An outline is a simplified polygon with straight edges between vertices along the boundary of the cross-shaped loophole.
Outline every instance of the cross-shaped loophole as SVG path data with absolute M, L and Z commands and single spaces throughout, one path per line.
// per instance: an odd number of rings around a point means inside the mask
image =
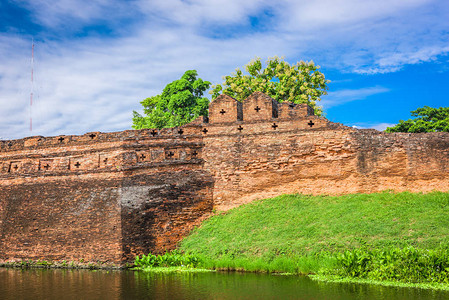
M 157 131 L 156 130 L 152 130 L 151 135 L 152 133 L 153 138 L 156 134 L 157 136 Z
M 141 154 L 140 157 L 141 160 L 143 160 L 147 157 L 143 154 Z
M 311 122 L 313 121 L 311 119 L 308 124 L 311 128 L 315 123 Z
M 171 151 L 170 151 L 166 154 L 168 158 L 170 158 L 174 156 L 174 153 Z
M 191 157 L 196 157 L 198 154 L 199 153 L 195 150 L 194 150 L 191 155 L 193 156 Z
M 62 142 L 64 139 L 64 137 L 60 137 L 59 139 L 58 137 L 59 142 Z
M 257 112 L 258 112 L 262 109 L 261 108 L 257 106 L 253 109 Z
M 273 123 L 272 127 L 275 131 L 278 126 L 276 123 L 275 123 Z
M 239 127 L 236 129 L 239 130 L 240 132 L 244 129 L 243 128 L 240 124 Z
M 205 127 L 202 131 L 202 132 L 206 134 L 208 131 Z
M 13 169 L 14 168 L 17 172 L 18 167 L 19 169 L 18 165 L 14 165 Z
M 49 164 L 47 164 L 42 167 L 46 170 L 48 170 L 50 168 Z
M 91 134 L 88 136 L 92 139 L 93 139 L 97 136 L 95 134 Z
M 178 130 L 178 133 L 182 135 L 184 132 L 182 128 Z
M 79 168 L 81 164 L 78 162 L 75 163 L 76 168 Z
M 224 115 L 226 112 L 223 108 L 220 112 L 220 114 Z

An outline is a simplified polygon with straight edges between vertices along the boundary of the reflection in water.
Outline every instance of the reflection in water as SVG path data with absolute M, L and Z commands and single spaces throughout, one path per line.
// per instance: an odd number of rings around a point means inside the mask
M 82 270 L 56 270 L 34 269 L 4 269 L 0 268 L 0 299 L 112 299 L 120 299 L 121 285 L 121 277 L 119 272 L 92 271 Z
M 338 299 L 449 299 L 449 292 L 352 284 L 330 284 L 312 281 L 306 277 L 290 276 L 282 276 L 246 273 L 194 273 L 172 274 L 156 274 L 127 271 L 52 270 L 32 269 L 28 270 L 12 269 L 0 269 L 0 299 L 117 299 Z

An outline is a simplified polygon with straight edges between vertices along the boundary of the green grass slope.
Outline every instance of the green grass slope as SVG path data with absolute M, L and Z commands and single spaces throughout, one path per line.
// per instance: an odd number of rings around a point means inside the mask
M 185 251 L 214 256 L 218 256 L 232 252 L 239 255 L 260 256 L 270 254 L 294 253 L 299 254 L 307 254 L 325 251 L 339 251 L 357 247 L 366 242 L 374 247 L 413 245 L 419 248 L 432 249 L 442 245 L 449 245 L 449 193 L 436 192 L 425 194 L 383 192 L 375 194 L 355 194 L 335 197 L 321 196 L 286 195 L 254 202 L 215 216 L 205 222 L 183 241 L 180 248 Z
M 354 194 L 335 197 L 326 196 L 285 195 L 274 198 L 257 201 L 214 216 L 206 221 L 180 244 L 180 250 L 198 256 L 204 263 L 204 267 L 252 270 L 279 271 L 298 273 L 313 273 L 324 267 L 331 268 L 335 261 L 327 254 L 334 252 L 340 253 L 363 246 L 372 249 L 384 249 L 395 246 L 402 248 L 410 245 L 420 249 L 436 249 L 449 245 L 449 193 L 436 192 L 424 194 L 382 192 L 374 194 Z

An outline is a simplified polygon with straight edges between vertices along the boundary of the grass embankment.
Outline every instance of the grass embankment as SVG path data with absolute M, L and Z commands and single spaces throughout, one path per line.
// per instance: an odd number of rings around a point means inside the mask
M 253 202 L 215 216 L 206 221 L 181 243 L 180 250 L 198 259 L 198 266 L 203 268 L 274 272 L 285 272 L 299 274 L 319 274 L 332 278 L 350 277 L 367 279 L 409 282 L 448 282 L 449 262 L 449 193 L 436 192 L 427 194 L 397 193 L 384 192 L 375 194 L 355 194 L 336 197 L 322 196 L 287 195 Z

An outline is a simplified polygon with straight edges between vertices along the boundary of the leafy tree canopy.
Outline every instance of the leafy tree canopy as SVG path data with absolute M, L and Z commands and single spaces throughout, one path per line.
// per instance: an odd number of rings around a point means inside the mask
M 288 101 L 296 103 L 306 103 L 315 109 L 315 114 L 322 115 L 322 108 L 317 106 L 316 102 L 321 100 L 321 96 L 327 94 L 327 85 L 330 81 L 325 79 L 324 74 L 318 71 L 319 66 L 315 65 L 313 61 L 307 62 L 301 61 L 291 65 L 282 58 L 274 57 L 267 60 L 266 67 L 262 68 L 261 58 L 257 58 L 249 62 L 245 67 L 249 75 L 244 75 L 242 71 L 237 68 L 235 73 L 233 73 L 229 76 L 225 76 L 223 84 L 219 84 L 212 86 L 212 99 L 215 99 L 221 93 L 231 96 L 237 100 L 242 101 L 254 92 L 257 91 L 263 92 L 279 102 Z
M 201 78 L 197 78 L 197 70 L 187 70 L 181 78 L 170 83 L 164 88 L 162 94 L 147 98 L 140 102 L 143 106 L 144 116 L 133 110 L 133 129 L 174 127 L 183 125 L 190 122 L 200 116 L 208 116 L 209 99 L 202 97 L 204 92 L 209 88 L 211 83 L 208 81 L 203 81 Z
M 422 132 L 449 132 L 449 107 L 431 108 L 433 107 L 425 106 L 410 112 L 413 116 L 417 118 L 406 120 L 407 121 L 400 120 L 398 124 L 393 127 L 389 127 L 384 131 L 389 132 L 409 132 L 413 133 Z

